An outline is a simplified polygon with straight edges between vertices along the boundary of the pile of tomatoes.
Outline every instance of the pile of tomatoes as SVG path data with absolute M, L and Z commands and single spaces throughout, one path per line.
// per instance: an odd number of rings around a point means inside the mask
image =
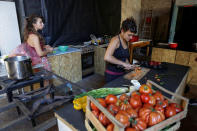
M 153 93 L 153 92 L 150 86 L 143 84 L 139 89 L 139 91 L 135 91 L 130 94 L 130 97 L 126 94 L 122 94 L 119 98 L 116 96 L 111 94 L 104 98 L 97 98 L 97 101 L 104 107 L 120 122 L 127 127 L 124 129 L 127 131 L 144 130 L 149 127 L 159 123 L 167 118 L 171 117 L 182 111 L 181 106 L 175 103 L 171 103 L 166 99 L 164 97 L 161 92 L 157 91 Z M 92 112 L 96 117 L 107 129 L 107 131 L 113 131 L 114 126 L 112 122 L 92 103 L 90 104 Z

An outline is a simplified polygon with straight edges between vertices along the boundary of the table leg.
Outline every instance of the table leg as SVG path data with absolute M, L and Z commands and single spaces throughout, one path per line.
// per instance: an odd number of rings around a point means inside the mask
M 33 91 L 34 89 L 33 90 L 33 85 L 30 85 L 30 90 Z
M 18 115 L 22 114 L 21 113 L 20 108 L 18 106 L 16 107 Z
M 32 119 L 31 120 L 33 128 L 34 127 L 36 126 L 36 122 L 34 118 Z
M 13 101 L 12 96 L 13 98 L 13 96 L 12 92 L 8 92 L 7 94 L 7 98 L 9 103 Z
M 40 81 L 40 86 L 41 88 L 44 87 L 44 81 L 42 81 L 44 80 Z

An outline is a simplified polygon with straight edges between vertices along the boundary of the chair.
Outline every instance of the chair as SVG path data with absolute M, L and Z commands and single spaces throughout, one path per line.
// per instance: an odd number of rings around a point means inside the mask
M 134 48 L 138 48 L 147 47 L 146 52 L 146 56 L 150 55 L 149 54 L 149 50 L 150 40 L 146 40 L 148 41 L 140 41 L 134 42 L 130 42 L 129 45 L 130 59 L 129 60 L 132 65 L 133 61 L 133 54 Z

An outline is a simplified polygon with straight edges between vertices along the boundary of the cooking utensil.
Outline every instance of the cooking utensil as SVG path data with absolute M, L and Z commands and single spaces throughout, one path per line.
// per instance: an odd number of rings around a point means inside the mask
M 26 56 L 14 56 L 16 57 L 11 57 L 7 58 L 3 61 L 5 61 L 5 64 L 7 72 L 8 78 L 12 79 L 21 80 L 29 77 L 33 75 L 32 66 L 31 64 L 32 62 L 30 58 Z
M 92 34 L 91 33 L 90 38 L 91 38 L 93 42 L 92 43 L 96 45 L 98 45 L 96 36 Z
M 68 46 L 58 46 L 58 49 L 63 52 L 67 50 L 68 48 Z
M 169 43 L 170 48 L 175 49 L 177 48 L 178 44 L 176 43 Z

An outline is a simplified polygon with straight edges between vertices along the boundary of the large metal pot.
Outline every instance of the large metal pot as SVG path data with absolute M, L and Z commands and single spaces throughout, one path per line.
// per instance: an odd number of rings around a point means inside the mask
M 29 77 L 33 75 L 33 72 L 31 62 L 32 62 L 30 58 L 26 56 L 14 56 L 16 57 L 11 57 L 4 59 L 7 72 L 8 78 L 17 80 L 21 80 Z

